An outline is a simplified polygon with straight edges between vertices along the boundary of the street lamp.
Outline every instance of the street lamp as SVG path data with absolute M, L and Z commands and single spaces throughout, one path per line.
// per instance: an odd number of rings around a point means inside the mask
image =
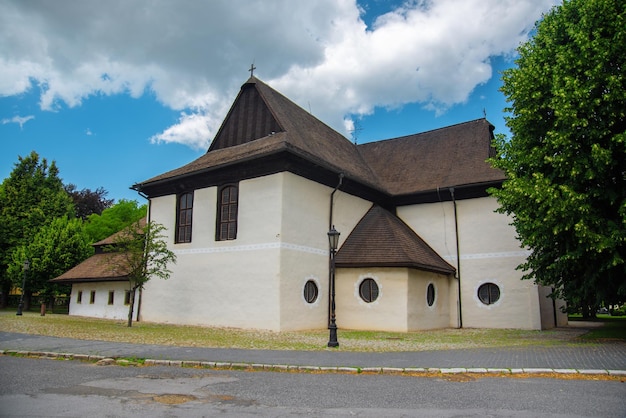
M 333 225 L 328 233 L 330 252 L 330 301 L 331 313 L 329 326 L 330 334 L 328 345 L 328 347 L 338 347 L 339 345 L 337 338 L 337 330 L 335 312 L 335 254 L 338 246 L 339 236 L 340 234 Z
M 29 268 L 29 261 L 30 260 L 26 259 L 23 264 L 23 280 L 20 301 L 18 305 L 18 309 L 16 315 L 21 317 L 23 308 L 24 302 L 24 298 L 26 279 L 27 272 Z

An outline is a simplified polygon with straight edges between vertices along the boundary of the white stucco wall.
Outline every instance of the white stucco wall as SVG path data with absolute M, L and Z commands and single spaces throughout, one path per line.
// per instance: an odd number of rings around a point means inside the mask
M 383 268 L 363 270 L 364 269 L 342 268 L 337 270 L 336 279 L 336 320 L 338 328 L 342 329 L 365 330 L 383 330 L 401 332 L 408 331 L 407 313 L 408 271 L 404 268 Z M 376 283 L 380 293 L 374 302 L 366 302 L 360 297 L 359 290 L 360 284 L 367 278 L 372 278 Z
M 328 319 L 329 273 L 328 229 L 330 205 L 330 195 L 333 189 L 289 173 L 283 173 L 283 200 L 281 241 L 283 245 L 281 256 L 281 304 L 281 330 L 317 329 L 326 327 Z M 370 207 L 371 203 L 338 190 L 334 196 L 333 224 L 340 233 L 340 245 Z M 305 303 L 303 294 L 305 282 L 312 279 L 318 284 L 319 294 L 315 303 Z
M 268 176 L 239 183 L 238 231 L 236 240 L 215 241 L 217 201 L 217 187 L 195 190 L 194 195 L 192 232 L 192 242 L 174 244 L 174 232 L 176 213 L 176 196 L 166 196 L 151 200 L 151 220 L 164 224 L 170 232 L 169 245 L 177 256 L 177 263 L 171 266 L 172 274 L 169 280 L 152 280 L 146 285 L 142 310 L 142 319 L 156 322 L 279 330 L 279 285 L 281 186 L 280 176 Z
M 341 268 L 337 270 L 336 291 L 336 308 L 337 324 L 340 329 L 371 330 L 381 330 L 401 332 L 445 328 L 451 326 L 449 296 L 453 278 L 419 270 L 404 268 L 379 268 L 373 269 Z M 361 297 L 359 291 L 361 283 L 369 277 L 378 284 L 379 294 L 377 300 L 367 303 Z M 435 289 L 435 299 L 432 307 L 427 304 L 427 287 L 432 283 Z
M 151 280 L 146 286 L 141 314 L 144 321 L 277 330 L 324 328 L 327 323 L 328 301 L 328 217 L 331 188 L 323 186 L 290 173 L 280 173 L 239 182 L 239 206 L 237 239 L 229 241 L 215 241 L 217 199 L 217 186 L 194 191 L 192 243 L 174 244 L 176 208 L 176 196 L 167 196 L 151 199 L 151 218 L 168 228 L 170 248 L 177 254 L 177 263 L 171 266 L 172 274 L 169 280 Z M 369 208 L 370 203 L 338 191 L 335 195 L 335 216 L 337 228 L 351 230 Z M 318 284 L 319 293 L 318 300 L 314 304 L 305 303 L 303 296 L 304 285 L 309 278 Z
M 462 317 L 463 327 L 470 327 L 541 329 L 541 316 L 538 287 L 531 282 L 519 280 L 523 274 L 515 269 L 523 261 L 528 253 L 519 247 L 519 243 L 515 238 L 515 231 L 506 215 L 495 213 L 497 202 L 494 198 L 483 198 L 457 201 L 457 212 L 461 261 L 460 265 Z M 398 215 L 435 249 L 439 254 L 456 267 L 456 240 L 454 211 L 452 202 L 443 202 L 409 206 L 398 208 Z M 501 298 L 495 304 L 485 305 L 479 300 L 477 292 L 480 285 L 489 282 L 499 285 Z
M 408 330 L 412 331 L 444 328 L 455 326 L 455 321 L 451 321 L 450 314 L 450 303 L 454 304 L 457 299 L 450 291 L 457 288 L 452 283 L 453 277 L 412 269 L 408 271 L 408 291 L 407 316 Z M 435 301 L 430 307 L 427 302 L 427 289 L 430 284 L 434 285 L 435 293 Z
M 125 300 L 125 294 L 129 289 L 129 282 L 95 282 L 93 283 L 74 283 L 72 287 L 69 309 L 69 315 L 111 319 L 128 320 L 129 305 L 124 304 Z M 134 311 L 133 317 L 136 321 L 137 311 L 137 302 L 139 298 L 139 292 L 136 292 Z M 109 292 L 114 292 L 114 300 L 112 305 L 109 304 Z M 91 303 L 90 295 L 92 291 L 95 292 L 95 296 L 94 303 Z M 78 292 L 82 292 L 81 302 L 78 304 Z

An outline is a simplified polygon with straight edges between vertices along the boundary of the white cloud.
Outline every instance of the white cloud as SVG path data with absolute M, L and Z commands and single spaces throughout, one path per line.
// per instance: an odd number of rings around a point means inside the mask
M 17 116 L 15 116 L 11 118 L 6 118 L 1 121 L 2 124 L 15 123 L 19 124 L 21 130 L 22 128 L 23 130 L 23 125 L 27 122 L 35 118 L 34 116 L 30 115 L 28 116 L 23 117 Z
M 93 94 L 128 94 L 137 98 L 150 89 L 164 105 L 183 112 L 175 125 L 152 137 L 152 142 L 179 142 L 195 148 L 207 148 L 239 87 L 248 76 L 246 70 L 254 59 L 257 75 L 335 128 L 343 132 L 351 126 L 344 122 L 346 115 L 371 113 L 377 107 L 398 107 L 408 103 L 418 103 L 441 112 L 453 104 L 465 101 L 473 89 L 493 76 L 489 57 L 512 53 L 536 22 L 557 0 L 408 0 L 402 7 L 379 17 L 369 30 L 361 18 L 362 8 L 353 0 L 294 1 L 290 0 L 234 0 L 226 2 L 170 1 L 85 0 L 81 1 L 5 0 L 0 5 L 0 96 L 18 95 L 37 85 L 41 90 L 40 104 L 43 109 L 56 109 L 61 101 L 71 107 L 80 105 L 84 99 Z

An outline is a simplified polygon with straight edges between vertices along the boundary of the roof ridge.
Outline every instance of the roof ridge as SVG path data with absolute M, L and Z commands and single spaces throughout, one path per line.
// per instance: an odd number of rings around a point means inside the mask
M 463 125 L 467 125 L 479 122 L 484 121 L 491 126 L 495 126 L 485 118 L 480 118 L 472 120 L 463 122 L 459 122 L 454 124 L 432 129 L 425 131 L 394 137 L 366 142 L 361 144 L 356 145 L 359 147 L 364 147 L 371 144 L 378 144 L 384 142 L 403 139 L 438 132 L 436 131 L 448 130 L 452 128 L 459 127 Z

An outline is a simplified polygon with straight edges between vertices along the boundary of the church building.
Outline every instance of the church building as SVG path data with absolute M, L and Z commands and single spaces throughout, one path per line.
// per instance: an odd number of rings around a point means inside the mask
M 167 227 L 169 247 L 178 257 L 169 280 L 150 279 L 140 297 L 138 319 L 154 322 L 282 331 L 326 328 L 334 311 L 338 329 L 379 330 L 404 332 L 450 327 L 544 329 L 566 324 L 561 302 L 548 297 L 552 290 L 520 279 L 522 273 L 515 269 L 529 253 L 520 248 L 508 216 L 495 212 L 499 205 L 487 190 L 501 186 L 505 173 L 491 167 L 487 160 L 493 155 L 493 126 L 483 118 L 419 134 L 356 145 L 253 75 L 242 87 L 207 152 L 194 162 L 131 186 L 149 201 L 148 219 Z M 336 252 L 329 247 L 329 238 L 339 233 Z M 333 286 L 335 309 L 330 309 Z

